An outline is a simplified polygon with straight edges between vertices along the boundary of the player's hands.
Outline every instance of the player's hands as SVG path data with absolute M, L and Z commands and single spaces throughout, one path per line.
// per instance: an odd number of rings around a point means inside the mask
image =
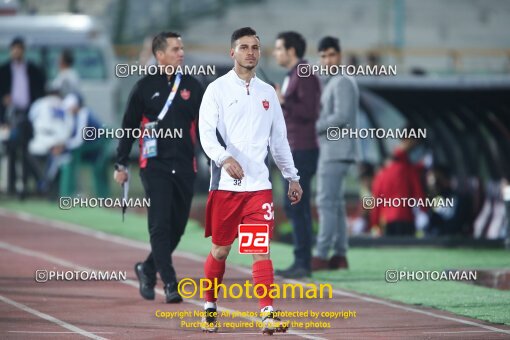
M 238 162 L 232 157 L 228 157 L 223 163 L 223 165 L 222 165 L 225 170 L 232 178 L 237 179 L 242 179 L 244 176 L 244 172 L 242 168 Z
M 378 225 L 373 225 L 370 230 L 371 236 L 375 238 L 380 237 L 381 237 L 383 233 L 381 227 Z
M 7 107 L 8 106 L 10 106 L 12 102 L 11 97 L 10 95 L 5 95 L 2 99 L 2 101 L 3 105 Z
M 114 179 L 117 183 L 122 185 L 122 184 L 128 180 L 128 175 L 127 171 L 123 170 L 115 170 L 114 173 Z
M 290 200 L 292 205 L 299 203 L 302 197 L 303 191 L 298 181 L 290 181 L 289 184 L 288 197 Z
M 65 149 L 65 146 L 61 144 L 57 145 L 55 145 L 51 150 L 52 155 L 57 156 L 63 153 Z

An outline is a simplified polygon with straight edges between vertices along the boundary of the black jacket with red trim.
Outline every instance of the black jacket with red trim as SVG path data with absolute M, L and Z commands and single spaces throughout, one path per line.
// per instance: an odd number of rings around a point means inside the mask
M 183 75 L 175 97 L 166 115 L 158 125 L 158 129 L 170 129 L 174 138 L 158 138 L 157 143 L 158 155 L 153 158 L 144 159 L 140 150 L 139 164 L 141 168 L 145 168 L 148 162 L 154 161 L 171 162 L 172 166 L 187 171 L 196 171 L 194 154 L 195 144 L 197 139 L 198 117 L 199 110 L 204 91 L 198 80 L 188 75 Z M 143 127 L 143 123 L 156 120 L 170 93 L 176 76 L 172 76 L 169 83 L 166 75 L 147 75 L 138 81 L 133 88 L 129 97 L 122 124 L 122 129 L 134 129 Z M 117 151 L 117 163 L 126 166 L 128 162 L 131 148 L 135 138 L 131 135 L 124 133 L 124 138 L 120 139 Z M 179 135 L 176 131 L 182 131 L 182 139 Z M 139 143 L 141 148 L 141 137 Z

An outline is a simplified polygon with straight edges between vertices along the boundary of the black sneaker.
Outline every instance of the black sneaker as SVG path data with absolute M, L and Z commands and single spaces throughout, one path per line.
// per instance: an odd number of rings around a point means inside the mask
M 140 294 L 144 299 L 151 300 L 155 300 L 155 292 L 154 288 L 156 284 L 156 276 L 152 277 L 146 275 L 144 271 L 144 264 L 140 262 L 135 265 L 135 272 L 139 282 L 139 288 Z
M 288 330 L 289 326 L 289 322 L 283 322 L 277 315 L 279 311 L 272 311 L 268 312 L 262 311 L 262 335 L 272 335 L 276 332 L 284 333 Z
M 275 274 L 281 276 L 285 278 L 294 279 L 302 278 L 311 276 L 311 272 L 308 270 L 302 267 L 295 266 L 291 266 L 291 267 L 285 270 L 281 270 L 275 271 Z
M 201 328 L 203 332 L 212 333 L 216 333 L 218 330 L 217 313 L 217 309 L 215 308 L 208 308 L 206 309 L 205 310 L 205 316 L 202 317 L 201 324 Z
M 175 281 L 165 285 L 164 290 L 166 298 L 166 303 L 179 303 L 183 301 L 182 297 L 180 295 L 177 289 L 178 285 L 179 284 Z
M 279 269 L 275 270 L 274 274 L 282 276 L 284 272 L 285 273 L 291 271 L 292 271 L 298 266 L 294 263 L 285 269 Z

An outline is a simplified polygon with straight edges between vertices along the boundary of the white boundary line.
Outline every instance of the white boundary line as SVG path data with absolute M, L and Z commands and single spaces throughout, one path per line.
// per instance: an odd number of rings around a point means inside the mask
M 48 226 L 74 232 L 104 240 L 137 248 L 149 250 L 149 245 L 139 241 L 130 240 L 119 236 L 113 235 L 98 231 L 94 231 L 71 223 L 56 221 L 44 218 L 36 217 L 27 213 L 9 211 L 5 209 L 0 208 L 0 215 L 17 218 L 30 222 L 36 222 Z M 487 325 L 482 324 L 475 322 L 438 314 L 428 311 L 397 304 L 376 298 L 373 298 L 337 289 L 333 289 L 333 293 L 342 296 L 349 297 L 398 309 L 425 315 L 432 317 L 455 322 L 496 332 L 506 334 L 510 334 L 510 330 L 506 330 Z M 204 257 L 179 251 L 175 251 L 175 255 L 202 263 L 206 260 Z M 251 275 L 250 269 L 235 265 L 229 265 L 229 267 Z M 286 282 L 295 283 L 306 284 L 306 282 L 295 280 L 282 280 Z
M 442 331 L 432 332 L 423 332 L 423 334 L 455 334 L 472 333 L 494 333 L 493 331 L 485 330 L 487 331 L 481 330 L 482 331 L 478 331 L 472 330 L 474 331 L 446 331 L 440 332 Z
M 7 333 L 13 333 L 32 334 L 76 334 L 75 332 L 67 331 L 7 331 Z M 115 332 L 94 332 L 94 334 L 115 334 Z
M 25 305 L 10 299 L 1 295 L 0 296 L 0 301 L 1 301 L 12 306 L 31 314 L 48 321 L 66 329 L 70 330 L 73 334 L 77 334 L 89 338 L 99 340 L 104 340 L 106 339 L 95 334 L 91 333 L 73 325 L 49 315 L 36 310 Z

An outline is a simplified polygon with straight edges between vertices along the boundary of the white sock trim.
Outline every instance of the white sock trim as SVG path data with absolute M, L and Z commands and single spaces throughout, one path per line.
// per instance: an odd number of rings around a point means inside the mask
M 270 305 L 268 306 L 266 306 L 261 309 L 261 313 L 268 312 L 272 312 L 274 311 L 272 306 Z
M 215 302 L 205 302 L 204 307 L 204 309 L 213 308 L 215 308 L 216 310 L 217 306 Z

